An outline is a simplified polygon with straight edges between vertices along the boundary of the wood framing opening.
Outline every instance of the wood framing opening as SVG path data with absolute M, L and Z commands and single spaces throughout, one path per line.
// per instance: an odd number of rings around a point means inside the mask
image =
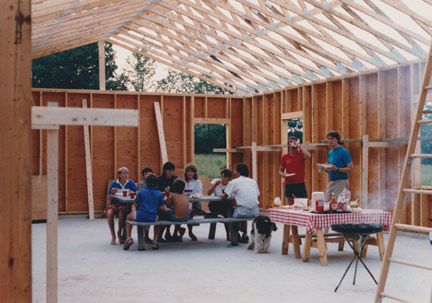
M 215 178 L 219 177 L 220 171 L 227 166 L 227 156 L 225 152 L 220 152 L 216 153 L 212 151 L 215 148 L 227 148 L 227 132 L 228 126 L 224 124 L 194 124 L 194 136 L 195 148 L 194 153 L 195 163 L 201 175 L 207 175 L 211 178 Z

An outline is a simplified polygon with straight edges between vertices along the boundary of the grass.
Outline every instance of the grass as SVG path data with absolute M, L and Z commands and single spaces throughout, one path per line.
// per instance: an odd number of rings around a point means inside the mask
M 195 154 L 195 164 L 197 167 L 200 175 L 208 175 L 212 178 L 218 178 L 220 175 L 220 171 L 226 167 L 226 154 Z
M 432 186 L 432 165 L 428 165 L 422 164 L 421 167 L 421 175 L 422 185 L 427 186 Z

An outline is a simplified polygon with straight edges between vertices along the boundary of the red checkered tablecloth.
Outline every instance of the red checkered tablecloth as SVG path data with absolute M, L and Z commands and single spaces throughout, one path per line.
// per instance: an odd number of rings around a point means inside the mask
M 312 232 L 317 228 L 331 228 L 331 224 L 360 224 L 362 223 L 367 224 L 382 224 L 385 230 L 389 230 L 391 223 L 391 213 L 379 210 L 362 210 L 361 212 L 343 213 L 319 214 L 308 211 L 279 208 L 270 208 L 270 217 L 272 221 L 289 225 L 300 226 L 305 226 L 308 233 Z

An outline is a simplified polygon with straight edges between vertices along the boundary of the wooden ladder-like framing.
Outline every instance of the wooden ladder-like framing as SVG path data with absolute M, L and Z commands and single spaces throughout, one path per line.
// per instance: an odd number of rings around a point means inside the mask
M 379 281 L 376 292 L 374 302 L 379 303 L 385 298 L 407 303 L 411 302 L 405 299 L 399 298 L 384 292 L 384 290 L 389 270 L 390 262 L 396 263 L 428 270 L 432 271 L 432 267 L 422 264 L 418 264 L 392 258 L 393 250 L 396 236 L 398 231 L 403 231 L 415 233 L 422 233 L 427 234 L 432 232 L 432 228 L 408 225 L 399 223 L 402 211 L 404 207 L 405 194 L 423 194 L 432 195 L 432 190 L 428 190 L 407 188 L 409 176 L 411 169 L 411 164 L 415 158 L 431 158 L 431 154 L 414 154 L 415 149 L 420 130 L 420 125 L 428 123 L 432 123 L 432 120 L 423 120 L 422 115 L 426 113 L 431 113 L 428 111 L 424 111 L 424 107 L 428 90 L 432 92 L 432 86 L 430 82 L 432 70 L 432 44 L 427 59 L 424 72 L 424 76 L 415 117 L 413 121 L 405 159 L 397 196 L 397 200 L 394 212 L 387 245 L 384 256 Z M 430 302 L 432 303 L 432 286 Z

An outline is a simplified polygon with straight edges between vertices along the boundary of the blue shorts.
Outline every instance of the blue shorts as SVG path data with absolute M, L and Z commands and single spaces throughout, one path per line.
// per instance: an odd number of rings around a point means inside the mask
M 157 214 L 151 214 L 143 212 L 136 212 L 135 215 L 135 220 L 139 222 L 155 222 L 157 219 Z
M 177 218 L 174 214 L 173 210 L 170 209 L 166 211 L 165 214 L 168 221 L 179 222 L 184 222 L 188 221 L 188 220 L 190 216 L 191 212 L 189 209 L 186 217 L 181 218 Z

